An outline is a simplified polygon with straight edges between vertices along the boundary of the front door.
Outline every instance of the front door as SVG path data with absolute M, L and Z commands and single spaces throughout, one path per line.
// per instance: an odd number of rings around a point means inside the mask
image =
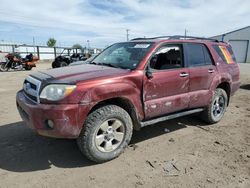
M 149 79 L 147 76 L 145 76 L 143 96 L 145 115 L 146 119 L 164 115 L 169 113 L 179 111 L 188 108 L 189 100 L 188 92 L 189 82 L 189 72 L 188 68 L 185 68 L 184 65 L 182 49 L 183 49 L 181 44 L 168 44 L 159 48 L 155 53 L 150 61 L 152 61 L 149 64 L 152 75 Z

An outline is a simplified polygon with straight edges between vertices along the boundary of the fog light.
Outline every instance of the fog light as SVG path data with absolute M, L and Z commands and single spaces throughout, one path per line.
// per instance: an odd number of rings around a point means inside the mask
M 46 120 L 46 125 L 48 129 L 53 129 L 54 127 L 54 122 L 51 120 Z

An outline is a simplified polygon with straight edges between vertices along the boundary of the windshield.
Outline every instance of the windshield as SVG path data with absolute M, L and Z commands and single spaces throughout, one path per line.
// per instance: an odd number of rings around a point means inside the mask
M 111 46 L 105 50 L 100 54 L 91 62 L 89 63 L 95 64 L 106 65 L 108 66 L 132 70 L 135 69 L 152 46 L 153 43 L 149 42 L 143 42 L 145 43 L 140 42 L 136 43 L 137 42 L 127 42 L 123 43 L 118 43 Z

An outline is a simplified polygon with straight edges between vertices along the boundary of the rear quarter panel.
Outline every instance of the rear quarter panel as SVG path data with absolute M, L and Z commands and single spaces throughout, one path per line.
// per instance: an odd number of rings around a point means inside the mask
M 215 90 L 217 86 L 221 83 L 226 82 L 230 84 L 230 95 L 234 95 L 235 91 L 236 92 L 240 85 L 240 75 L 239 66 L 236 61 L 234 61 L 230 64 L 227 64 L 229 63 L 223 61 L 223 60 L 216 51 L 210 43 L 208 46 L 208 47 L 212 55 L 215 62 L 215 64 L 217 67 L 218 73 L 214 78 L 211 88 L 213 90 Z M 213 45 L 226 46 L 224 47 L 230 46 L 229 44 L 225 43 L 221 43 L 219 44 L 217 43 Z

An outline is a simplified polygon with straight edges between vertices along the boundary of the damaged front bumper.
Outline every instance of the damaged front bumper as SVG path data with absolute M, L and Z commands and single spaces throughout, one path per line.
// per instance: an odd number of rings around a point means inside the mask
M 77 138 L 79 135 L 84 121 L 83 120 L 87 113 L 87 109 L 82 106 L 78 104 L 39 104 L 35 103 L 25 96 L 24 92 L 22 90 L 17 93 L 16 100 L 17 108 L 22 118 L 29 127 L 39 134 L 45 136 L 59 138 Z

